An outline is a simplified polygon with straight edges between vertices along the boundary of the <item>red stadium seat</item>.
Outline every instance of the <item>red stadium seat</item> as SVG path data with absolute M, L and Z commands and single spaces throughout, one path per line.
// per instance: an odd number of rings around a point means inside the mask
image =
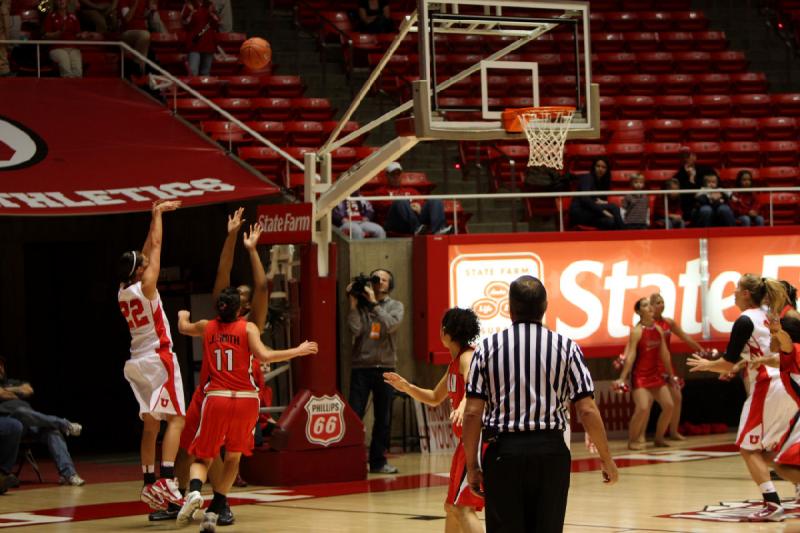
M 667 95 L 687 95 L 692 93 L 694 88 L 695 83 L 694 76 L 690 74 L 677 74 L 664 74 L 657 76 L 662 90 L 662 94 Z
M 740 94 L 731 96 L 734 114 L 747 117 L 765 117 L 771 114 L 771 102 L 769 94 Z
M 545 94 L 555 96 L 575 96 L 576 77 L 572 75 L 556 75 L 552 76 L 540 77 L 539 88 Z M 531 81 L 530 76 L 510 76 L 510 83 L 513 84 L 515 94 L 526 96 L 531 94 Z M 601 85 L 600 90 L 602 94 L 610 94 L 605 92 Z M 600 83 L 593 77 L 592 81 L 595 83 Z
M 251 99 L 256 118 L 268 121 L 285 121 L 289 120 L 292 114 L 292 110 L 290 100 L 286 98 L 278 98 L 273 97 L 269 98 L 255 98 Z
M 652 11 L 654 4 L 657 4 L 658 2 L 654 0 L 622 0 L 621 5 L 621 9 L 624 11 Z M 594 4 L 592 1 L 592 8 Z
M 678 143 L 682 141 L 684 136 L 684 127 L 682 122 L 677 119 L 655 119 L 645 121 L 645 127 L 647 140 L 652 143 Z
M 240 62 L 238 56 L 228 55 L 223 56 L 221 55 L 215 55 L 213 59 L 211 71 L 220 76 L 229 76 L 239 74 L 243 66 Z
M 599 100 L 601 116 L 601 120 L 612 120 L 616 118 L 617 110 L 616 97 L 606 96 L 600 96 Z
M 260 77 L 251 75 L 237 75 L 225 77 L 226 85 L 225 94 L 230 98 L 257 98 L 262 88 L 262 81 Z
M 776 225 L 786 225 L 797 224 L 799 220 L 800 211 L 798 207 L 800 204 L 800 194 L 787 192 L 777 192 L 771 194 L 771 202 L 773 209 L 773 220 Z M 769 198 L 764 198 L 764 204 L 770 203 Z
M 171 10 L 159 10 L 159 16 L 167 32 L 175 33 L 182 32 L 184 28 L 181 18 L 181 15 L 179 11 Z
M 591 168 L 591 164 L 598 158 L 606 155 L 606 147 L 600 144 L 576 144 L 568 143 L 565 147 L 565 161 L 570 172 L 586 172 Z
M 754 186 L 762 186 L 758 183 L 760 179 L 759 169 L 750 167 L 731 167 L 727 168 L 719 169 L 720 181 L 721 186 L 726 187 L 736 187 L 736 177 L 739 172 L 743 170 L 746 170 L 751 173 L 754 182 Z
M 693 101 L 692 97 L 684 95 L 666 95 L 664 96 L 656 97 L 655 100 L 659 112 L 658 116 L 669 118 L 676 118 L 680 119 L 690 117 L 694 115 Z
M 662 50 L 670 52 L 684 52 L 694 50 L 693 32 L 678 31 L 676 32 L 659 32 L 659 42 Z
M 797 128 L 797 122 L 795 118 L 791 117 L 766 117 L 757 119 L 759 133 L 761 140 L 792 140 L 796 138 Z
M 613 74 L 600 74 L 592 77 L 592 82 L 599 84 L 599 90 L 601 95 L 606 96 L 616 96 L 622 94 L 622 80 L 621 76 Z
M 678 11 L 676 12 L 672 12 L 671 17 L 673 28 L 680 31 L 703 31 L 708 28 L 709 22 L 702 11 Z
M 645 154 L 646 165 L 648 169 L 675 169 L 679 168 L 683 160 L 682 147 L 681 143 L 668 142 L 666 143 L 650 143 L 645 145 Z
M 593 10 L 590 14 L 590 32 L 596 32 L 605 31 L 606 27 L 605 22 L 605 16 L 603 13 L 597 12 Z
M 216 37 L 216 42 L 226 53 L 238 56 L 241 47 L 247 37 L 245 33 L 223 32 L 217 32 Z
M 486 47 L 484 39 L 481 35 L 458 34 L 450 34 L 448 42 L 450 51 L 454 53 L 467 54 L 483 53 Z M 551 35 L 545 33 L 530 44 L 539 47 L 536 51 L 547 52 L 557 52 Z M 546 42 L 549 46 L 544 44 Z
M 643 122 L 639 120 L 618 120 L 616 121 L 608 121 L 605 126 L 610 130 L 611 134 L 605 142 L 620 143 L 640 143 L 645 141 L 645 131 Z
M 749 63 L 744 53 L 740 51 L 722 51 L 718 52 L 711 52 L 711 62 L 716 71 L 721 72 L 736 73 L 745 71 Z
M 611 12 L 605 14 L 604 18 L 606 31 L 613 32 L 627 32 L 636 31 L 640 29 L 638 14 L 633 12 Z
M 350 17 L 346 11 L 321 11 L 319 14 L 319 27 L 318 34 L 319 44 L 322 46 L 333 44 L 340 44 L 347 39 L 346 35 L 354 30 Z
M 168 53 L 178 53 L 183 49 L 185 42 L 185 37 L 177 33 L 162 33 L 152 32 L 150 38 L 150 51 L 151 51 L 157 54 Z
M 159 53 L 156 57 L 156 62 L 164 69 L 171 73 L 179 75 L 183 75 L 188 71 L 187 64 L 187 54 L 183 53 Z
M 649 189 L 661 189 L 664 181 L 673 177 L 675 173 L 675 169 L 668 169 L 652 170 L 652 169 L 644 172 L 646 183 L 646 187 Z M 662 197 L 660 201 L 664 201 Z
M 350 169 L 357 161 L 357 153 L 355 148 L 346 146 L 335 149 L 331 153 L 331 168 L 333 173 L 337 175 Z
M 626 38 L 620 32 L 603 32 L 599 33 L 593 33 L 591 37 L 591 42 L 592 50 L 597 53 L 619 53 L 625 51 Z
M 697 114 L 701 117 L 712 118 L 717 118 L 730 116 L 731 108 L 731 97 L 724 95 L 695 95 L 693 100 Z
M 682 73 L 706 73 L 710 71 L 712 67 L 712 58 L 711 53 L 699 51 L 689 51 L 687 52 L 677 52 L 674 54 L 675 70 Z
M 759 171 L 760 176 L 767 186 L 797 186 L 800 182 L 800 168 L 793 166 L 779 166 L 777 167 L 762 167 Z
M 331 106 L 330 101 L 326 98 L 295 98 L 291 100 L 291 104 L 294 110 L 294 115 L 296 119 L 300 120 L 321 121 L 331 119 L 337 110 Z
M 323 141 L 324 133 L 321 123 L 316 121 L 287 121 L 284 125 L 287 136 L 288 145 L 314 147 L 320 147 Z
M 654 116 L 656 107 L 656 101 L 653 97 L 647 96 L 620 96 L 616 98 L 617 114 L 621 119 L 646 119 Z
M 759 165 L 761 156 L 759 144 L 755 142 L 741 141 L 735 142 L 727 142 L 721 143 L 720 147 L 724 155 L 724 162 L 726 166 L 736 166 L 755 167 Z
M 599 66 L 601 66 L 603 73 L 610 74 L 631 74 L 636 72 L 637 68 L 637 55 L 629 53 L 608 53 L 606 54 L 598 54 Z
M 423 194 L 430 194 L 436 186 L 436 184 L 430 181 L 425 172 L 406 172 L 404 171 L 401 177 L 400 183 L 402 187 L 406 187 L 413 188 L 419 191 Z
M 720 120 L 722 138 L 726 141 L 747 141 L 754 142 L 758 140 L 758 123 L 755 118 L 741 117 L 734 118 L 724 118 Z
M 253 114 L 253 105 L 251 100 L 246 98 L 219 98 L 211 100 L 217 105 L 239 120 L 249 120 Z
M 728 94 L 731 89 L 731 78 L 729 74 L 721 73 L 699 73 L 694 75 L 697 91 L 703 94 Z
M 273 178 L 283 173 L 286 165 L 286 160 L 274 150 L 267 147 L 259 146 L 257 147 L 240 147 L 238 150 L 239 157 L 264 175 Z
M 764 166 L 786 166 L 797 165 L 798 159 L 798 151 L 800 147 L 796 141 L 785 141 L 761 141 L 760 146 L 763 158 L 762 161 Z
M 284 124 L 284 122 L 274 121 L 256 121 L 254 122 L 247 122 L 246 125 L 253 129 L 262 136 L 280 147 L 286 145 L 286 134 Z
M 251 142 L 246 134 L 239 126 L 234 123 L 226 121 L 206 121 L 201 123 L 201 130 L 223 147 L 232 151 L 237 147 Z
M 780 94 L 771 94 L 771 101 L 775 115 L 782 116 L 800 116 L 800 93 L 784 93 Z
M 650 96 L 654 96 L 660 93 L 660 88 L 658 82 L 658 77 L 652 74 L 628 74 L 621 77 L 622 79 L 622 85 L 625 89 L 627 94 L 635 96 L 639 95 Z
M 208 98 L 214 98 L 220 96 L 222 92 L 223 85 L 218 77 L 214 76 L 194 76 L 178 78 L 191 88 L 200 94 Z
M 198 122 L 212 119 L 215 113 L 204 101 L 193 98 L 178 98 L 175 102 L 177 114 L 191 122 Z
M 697 164 L 708 166 L 715 168 L 720 166 L 722 158 L 721 157 L 720 145 L 715 142 L 691 142 L 687 144 L 689 150 L 695 154 L 697 158 Z
M 662 12 L 644 12 L 639 15 L 640 24 L 642 30 L 647 31 L 659 32 L 671 30 L 673 28 L 672 17 L 671 13 L 664 11 Z
M 685 139 L 689 142 L 716 142 L 720 137 L 720 131 L 721 127 L 720 120 L 711 118 L 701 118 L 697 119 L 687 119 L 682 121 L 685 128 Z
M 673 72 L 674 68 L 679 66 L 675 61 L 672 53 L 668 52 L 641 52 L 636 54 L 636 60 L 638 64 L 639 71 L 643 73 L 658 74 L 664 74 Z
M 266 78 L 265 83 L 268 95 L 272 97 L 291 98 L 297 98 L 302 97 L 306 88 L 299 76 L 285 75 L 274 75 Z
M 623 34 L 625 43 L 627 50 L 634 53 L 639 52 L 651 52 L 659 50 L 659 37 L 657 33 L 653 32 L 627 32 Z
M 630 181 L 630 177 L 635 174 L 640 174 L 640 170 L 615 170 L 611 172 L 611 190 L 631 190 Z
M 701 31 L 693 33 L 693 39 L 696 45 L 695 48 L 696 50 L 712 52 L 725 50 L 728 46 L 728 43 L 726 35 L 724 31 Z
M 730 75 L 733 92 L 740 93 L 767 93 L 769 86 L 766 76 L 763 72 L 744 72 L 742 73 L 731 73 Z
M 492 184 L 492 190 L 496 190 L 504 184 L 509 184 L 513 181 L 518 188 L 522 186 L 524 176 L 529 156 L 529 146 L 508 145 L 498 147 L 500 154 L 491 161 L 490 166 L 490 172 Z M 514 164 L 512 168 L 512 160 Z
M 342 129 L 341 133 L 337 136 L 337 140 L 342 138 L 356 131 L 360 128 L 360 124 L 355 121 L 348 121 Z M 327 139 L 338 124 L 338 121 L 323 121 L 321 123 L 323 128 L 324 136 Z M 358 147 L 362 145 L 369 132 L 359 136 L 348 142 L 346 146 L 351 146 Z

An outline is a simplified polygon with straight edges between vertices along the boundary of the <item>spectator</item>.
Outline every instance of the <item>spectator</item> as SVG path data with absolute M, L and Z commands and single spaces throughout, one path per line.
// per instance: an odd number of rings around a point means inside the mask
M 584 225 L 596 227 L 605 230 L 611 230 L 622 229 L 624 225 L 619 207 L 613 204 L 609 203 L 605 194 L 595 196 L 582 196 L 574 197 L 570 207 L 570 220 L 572 225 Z M 607 158 L 601 157 L 594 161 L 589 172 L 578 177 L 578 191 L 604 191 L 610 189 L 611 166 Z
M 389 443 L 393 392 L 392 386 L 384 382 L 383 373 L 394 372 L 397 365 L 396 334 L 404 316 L 404 305 L 388 296 L 395 286 L 392 273 L 385 269 L 377 269 L 370 274 L 370 278 L 376 277 L 361 290 L 351 282 L 347 287 L 350 303 L 348 325 L 353 336 L 352 363 L 349 403 L 358 416 L 363 419 L 370 394 L 373 398 L 374 420 L 369 453 L 369 466 L 372 473 L 394 474 L 399 470 L 386 462 L 385 451 Z
M 683 164 L 673 177 L 678 180 L 681 190 L 696 190 L 701 188 L 702 184 L 702 180 L 704 176 L 715 172 L 711 167 L 703 165 L 696 165 L 696 155 L 690 151 L 686 150 L 682 152 Z M 683 213 L 692 213 L 694 206 L 694 200 L 691 194 L 685 194 L 681 196 L 682 209 Z
M 382 33 L 392 33 L 394 30 L 394 25 L 391 19 L 390 14 L 389 0 L 359 0 L 358 5 L 359 29 L 362 33 L 371 33 L 375 34 Z
M 695 200 L 695 208 L 692 214 L 692 220 L 694 225 L 698 227 L 721 226 L 731 226 L 735 225 L 735 221 L 733 212 L 728 204 L 729 195 L 719 188 L 719 177 L 712 171 L 703 177 L 703 186 L 696 195 Z
M 206 76 L 210 74 L 216 47 L 216 34 L 220 23 L 219 18 L 213 3 L 208 0 L 188 0 L 184 5 L 182 13 L 182 21 L 186 29 L 189 73 L 192 76 Z
M 148 57 L 150 42 L 150 26 L 149 21 L 152 13 L 157 13 L 158 5 L 157 0 L 120 0 L 120 11 L 121 19 L 120 24 L 122 32 L 121 36 L 121 40 L 145 57 Z M 137 59 L 135 62 L 138 65 L 142 76 L 145 72 L 145 61 Z
M 43 29 L 44 39 L 55 40 L 75 40 L 81 37 L 80 24 L 76 16 L 67 12 L 67 0 L 57 0 L 54 10 L 49 13 L 45 20 Z M 49 52 L 50 58 L 58 65 L 60 76 L 64 78 L 82 78 L 82 57 L 79 49 L 69 46 L 53 46 Z
M 434 234 L 446 234 L 453 231 L 453 227 L 446 224 L 443 201 L 436 199 L 432 199 L 424 202 L 404 200 L 396 200 L 391 203 L 384 225 L 386 231 L 402 234 L 412 235 L 429 233 Z M 388 186 L 377 189 L 373 194 L 387 196 L 397 196 L 420 195 L 420 192 L 415 189 L 402 186 L 401 181 L 403 169 L 399 162 L 391 162 L 386 169 Z
M 738 222 L 743 226 L 764 226 L 764 218 L 759 213 L 761 206 L 756 194 L 751 192 L 735 192 L 730 199 L 730 205 Z M 753 187 L 753 180 L 752 173 L 748 170 L 741 170 L 737 173 L 736 180 L 736 188 L 749 188 Z
M 8 379 L 5 370 L 5 362 L 0 359 L 0 415 L 9 415 L 21 422 L 25 432 L 37 437 L 46 444 L 61 476 L 59 483 L 76 486 L 82 486 L 85 482 L 77 473 L 63 436 L 79 436 L 82 430 L 81 425 L 56 416 L 48 415 L 35 411 L 25 399 L 33 395 L 33 389 L 30 384 L 21 381 Z M 0 470 L 5 466 L 0 462 Z
M 681 196 L 678 192 L 674 192 L 658 197 L 654 204 L 654 220 L 658 223 L 662 223 L 666 229 L 671 229 L 675 228 L 680 229 L 685 227 L 685 222 Z M 667 190 L 676 191 L 680 190 L 680 185 L 677 179 L 671 177 L 663 183 L 662 189 Z M 664 198 L 667 203 L 665 212 Z
M 84 27 L 90 28 L 94 31 L 101 33 L 106 33 L 111 29 L 115 27 L 118 23 L 116 9 L 118 0 L 105 1 L 83 0 L 79 0 L 79 4 L 80 8 L 78 12 Z
M 624 224 L 626 229 L 647 229 L 649 226 L 649 195 L 628 195 L 624 197 L 622 204 L 622 209 L 624 212 Z M 633 190 L 643 190 L 645 186 L 645 179 L 643 175 L 639 173 L 635 173 L 630 176 L 630 183 Z
M 19 445 L 24 429 L 23 424 L 14 418 L 7 415 L 0 415 L 0 494 L 4 494 L 8 489 L 18 485 L 19 481 L 11 472 L 17 461 Z M 0 398 L 6 393 L 0 391 Z
M 339 227 L 343 234 L 349 235 L 353 239 L 362 239 L 366 237 L 372 237 L 381 239 L 386 237 L 385 229 L 373 221 L 375 212 L 370 202 L 363 200 L 344 200 L 332 210 L 332 221 L 335 226 Z
M 11 39 L 11 31 L 12 25 L 10 13 L 11 0 L 0 0 L 0 41 Z M 9 76 L 11 73 L 8 58 L 8 47 L 4 44 L 0 44 L 0 77 Z

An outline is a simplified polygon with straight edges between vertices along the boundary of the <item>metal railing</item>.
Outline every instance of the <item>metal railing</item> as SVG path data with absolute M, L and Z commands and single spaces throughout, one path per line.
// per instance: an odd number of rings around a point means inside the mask
M 663 196 L 664 210 L 665 219 L 669 217 L 669 195 L 677 193 L 683 195 L 697 195 L 700 190 L 653 190 L 646 189 L 640 190 L 575 191 L 490 193 L 413 195 L 401 196 L 349 196 L 346 201 L 386 201 L 409 200 L 440 200 L 444 202 L 453 201 L 454 227 L 458 234 L 457 213 L 458 202 L 462 200 L 480 200 L 495 199 L 515 201 L 519 199 L 554 199 L 558 210 L 560 232 L 565 231 L 564 207 L 563 198 L 610 196 L 631 196 L 648 195 Z M 800 187 L 752 187 L 750 188 L 733 188 L 703 189 L 726 193 L 747 192 L 769 194 L 769 226 L 774 226 L 774 207 L 773 194 L 782 193 L 800 193 Z M 800 212 L 800 204 L 796 207 Z

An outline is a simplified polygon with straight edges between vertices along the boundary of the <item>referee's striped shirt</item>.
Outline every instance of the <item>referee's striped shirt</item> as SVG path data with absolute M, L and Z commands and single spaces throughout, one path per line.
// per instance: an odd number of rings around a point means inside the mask
M 539 324 L 519 322 L 509 328 L 481 340 L 472 358 L 466 392 L 467 396 L 482 398 L 487 402 L 483 417 L 483 427 L 501 432 L 528 431 L 555 429 L 565 430 L 567 425 L 567 400 L 574 401 L 593 394 L 594 386 L 580 347 L 574 341 Z

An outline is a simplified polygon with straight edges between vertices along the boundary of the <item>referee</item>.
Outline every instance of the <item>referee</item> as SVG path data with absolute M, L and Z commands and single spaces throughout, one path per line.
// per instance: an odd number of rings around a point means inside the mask
M 480 494 L 482 484 L 485 491 L 487 533 L 555 533 L 562 532 L 569 486 L 571 457 L 563 435 L 568 423 L 568 400 L 572 401 L 589 436 L 596 446 L 601 459 L 603 480 L 610 485 L 618 480 L 617 468 L 610 454 L 603 421 L 593 398 L 593 383 L 579 346 L 571 340 L 544 327 L 541 321 L 547 307 L 547 295 L 543 283 L 531 276 L 523 276 L 511 283 L 509 297 L 512 326 L 481 341 L 473 356 L 466 391 L 467 403 L 463 421 L 463 443 L 467 460 L 467 478 L 472 490 Z M 483 472 L 478 461 L 482 427 L 484 443 L 489 443 L 483 458 Z

